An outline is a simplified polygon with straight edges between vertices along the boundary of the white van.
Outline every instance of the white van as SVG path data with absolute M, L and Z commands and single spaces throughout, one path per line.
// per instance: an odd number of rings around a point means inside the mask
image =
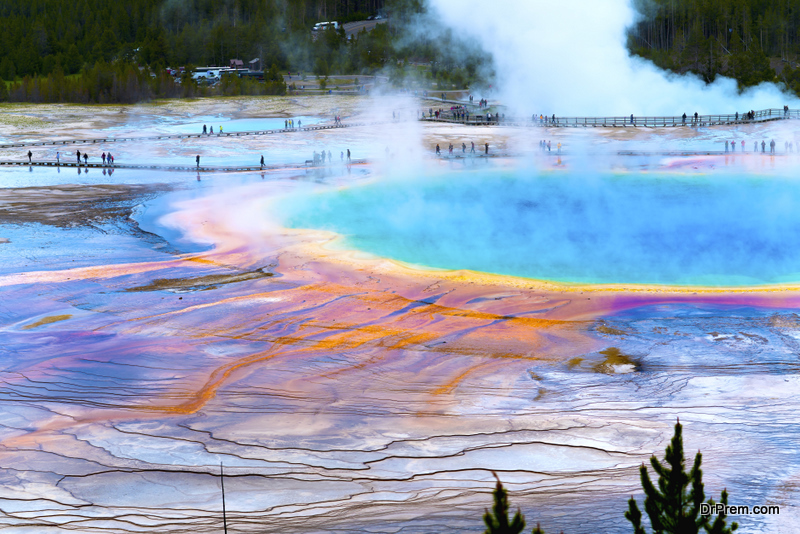
M 311 30 L 315 32 L 322 31 L 332 28 L 337 31 L 339 28 L 338 22 L 333 21 L 331 22 L 321 22 L 316 24 Z

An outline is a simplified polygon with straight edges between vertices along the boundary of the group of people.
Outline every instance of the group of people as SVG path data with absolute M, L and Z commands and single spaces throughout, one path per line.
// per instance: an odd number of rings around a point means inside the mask
M 333 164 L 332 154 L 329 149 L 328 151 L 323 150 L 318 154 L 315 150 L 313 153 L 313 165 L 315 166 L 324 165 L 329 164 Z M 348 148 L 346 151 L 346 160 L 348 164 L 351 163 L 351 153 Z M 345 161 L 345 152 L 341 150 L 340 155 L 340 159 L 343 164 Z M 263 165 L 263 156 L 262 158 L 262 167 Z
M 552 145 L 550 140 L 544 141 L 546 140 L 541 140 L 539 143 L 539 147 L 540 151 L 545 152 L 551 152 Z M 557 153 L 561 153 L 562 144 L 559 141 L 557 144 Z
M 774 139 L 768 143 L 764 140 L 761 141 L 761 153 L 766 153 L 769 147 L 769 154 L 775 154 L 777 145 Z M 725 152 L 735 152 L 737 143 L 736 141 L 729 141 L 725 140 Z M 789 153 L 794 151 L 794 147 L 792 142 L 786 141 L 784 145 L 785 152 Z M 753 152 L 759 152 L 759 142 L 754 140 Z M 741 152 L 745 152 L 745 140 L 740 140 Z
M 203 134 L 206 135 L 212 135 L 214 134 L 213 125 L 211 125 L 207 130 L 207 125 L 203 124 Z M 223 133 L 223 128 L 221 124 L 218 131 L 220 135 L 221 134 Z
M 285 121 L 285 129 L 294 128 L 295 128 L 294 123 L 294 119 L 288 119 L 286 120 Z M 302 127 L 302 123 L 299 119 L 298 122 L 297 128 L 301 128 Z
M 435 148 L 435 153 L 437 156 L 441 156 L 441 149 L 438 143 Z M 451 142 L 448 149 L 451 157 L 454 152 L 454 146 Z M 470 154 L 476 153 L 475 147 L 475 143 L 471 142 Z M 462 142 L 462 154 L 467 154 L 467 145 Z M 485 143 L 484 149 L 487 156 L 489 153 L 489 144 Z
M 334 117 L 335 125 L 336 126 L 340 126 L 342 125 L 342 121 L 341 117 L 337 115 L 337 116 Z
M 540 125 L 553 124 L 557 123 L 555 114 L 552 115 L 552 117 L 548 117 L 541 114 L 537 118 L 536 114 L 532 114 L 532 122 L 536 123 L 538 119 Z
M 110 152 L 108 153 L 103 152 L 101 156 L 104 165 L 114 165 L 114 156 Z M 89 158 L 88 153 L 82 153 L 77 149 L 76 154 L 77 165 L 81 165 L 81 158 L 83 158 L 83 163 L 84 165 L 88 164 L 88 160 Z M 56 160 L 58 165 L 60 165 L 61 152 L 57 150 L 56 155 Z M 27 155 L 29 159 L 29 163 L 32 163 L 32 158 L 33 154 L 31 150 L 28 150 Z

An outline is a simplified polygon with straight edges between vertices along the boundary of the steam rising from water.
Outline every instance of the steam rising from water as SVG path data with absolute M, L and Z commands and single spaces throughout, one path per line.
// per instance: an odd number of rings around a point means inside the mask
M 638 16 L 628 0 L 566 0 L 558 2 L 538 0 L 508 0 L 491 6 L 480 0 L 431 0 L 435 14 L 455 29 L 478 40 L 494 57 L 497 68 L 498 89 L 501 100 L 519 112 L 562 116 L 627 115 L 668 115 L 741 112 L 752 109 L 779 108 L 787 104 L 793 107 L 800 105 L 796 97 L 785 94 L 776 85 L 764 83 L 739 95 L 735 80 L 720 78 L 711 86 L 692 75 L 679 76 L 660 70 L 651 63 L 629 55 L 626 48 L 626 30 Z

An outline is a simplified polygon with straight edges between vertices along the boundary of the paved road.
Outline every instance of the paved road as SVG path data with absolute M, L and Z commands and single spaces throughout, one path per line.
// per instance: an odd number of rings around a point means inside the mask
M 344 29 L 345 33 L 348 38 L 352 35 L 356 35 L 363 30 L 370 31 L 374 29 L 377 25 L 382 24 L 389 21 L 386 19 L 379 19 L 381 20 L 364 21 L 360 21 L 343 24 L 342 27 Z

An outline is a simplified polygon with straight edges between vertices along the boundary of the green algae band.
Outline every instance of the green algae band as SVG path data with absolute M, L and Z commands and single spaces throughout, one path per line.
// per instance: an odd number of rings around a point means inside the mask
M 279 208 L 287 227 L 331 230 L 344 236 L 343 246 L 418 265 L 449 269 L 465 269 L 551 281 L 596 284 L 655 284 L 693 286 L 745 286 L 800 282 L 800 180 L 787 177 L 749 177 L 721 172 L 704 175 L 635 173 L 598 175 L 573 171 L 540 173 L 491 170 L 451 173 L 407 179 L 382 180 L 365 185 L 292 197 Z

